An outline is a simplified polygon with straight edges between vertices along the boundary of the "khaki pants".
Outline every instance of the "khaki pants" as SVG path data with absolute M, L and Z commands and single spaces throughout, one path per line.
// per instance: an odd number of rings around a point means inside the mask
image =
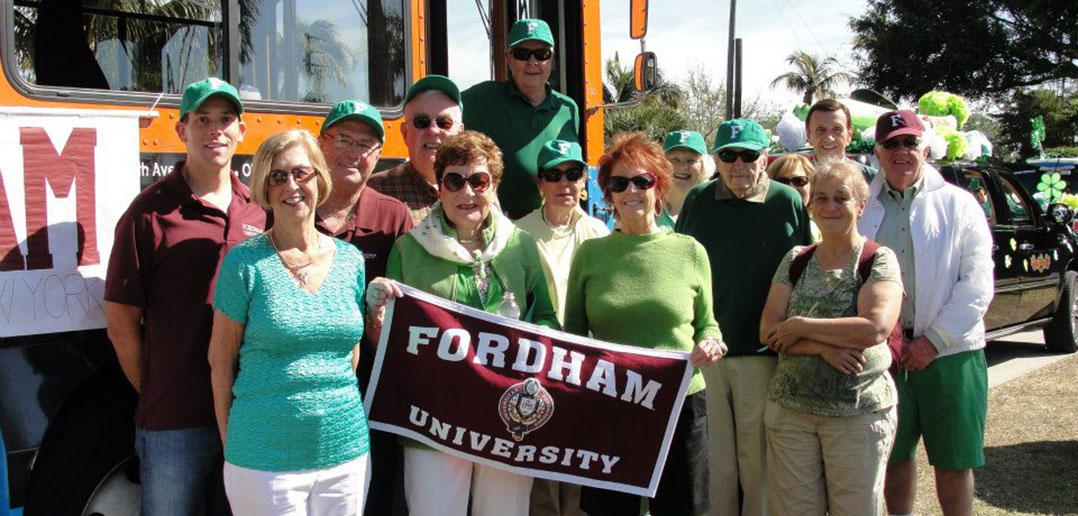
M 585 512 L 580 509 L 580 501 L 581 485 L 536 478 L 533 483 L 530 502 L 530 516 L 585 516 Z
M 791 410 L 769 401 L 765 413 L 767 437 L 769 500 L 771 514 L 777 516 L 847 516 L 886 515 L 883 493 L 887 459 L 894 439 L 897 416 L 895 407 L 866 415 L 849 417 L 827 417 Z
M 707 402 L 711 516 L 763 516 L 767 514 L 766 457 L 766 443 L 763 418 L 769 383 L 776 366 L 777 358 L 773 356 L 739 356 L 722 359 L 703 371 L 707 386 L 705 390 Z M 745 495 L 740 511 L 738 505 L 738 484 Z

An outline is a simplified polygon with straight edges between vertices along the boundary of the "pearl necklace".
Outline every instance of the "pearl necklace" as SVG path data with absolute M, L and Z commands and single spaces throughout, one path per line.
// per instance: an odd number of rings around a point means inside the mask
M 573 232 L 573 227 L 571 223 L 572 217 L 570 213 L 570 222 L 563 225 L 556 225 L 550 222 L 547 217 L 545 211 L 545 206 L 540 209 L 542 220 L 552 231 L 556 237 L 560 238 L 568 235 Z

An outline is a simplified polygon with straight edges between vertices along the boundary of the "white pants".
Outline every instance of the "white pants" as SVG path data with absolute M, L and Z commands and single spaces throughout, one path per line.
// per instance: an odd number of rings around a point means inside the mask
M 225 488 L 234 516 L 294 515 L 301 516 L 357 516 L 362 515 L 369 479 L 368 454 L 358 458 L 330 468 L 282 472 L 269 472 L 244 468 L 225 462 L 223 471 Z
M 466 516 L 470 493 L 472 503 L 471 516 L 528 516 L 530 496 L 533 478 L 507 472 L 434 450 L 404 447 L 404 477 L 406 498 L 411 516 Z

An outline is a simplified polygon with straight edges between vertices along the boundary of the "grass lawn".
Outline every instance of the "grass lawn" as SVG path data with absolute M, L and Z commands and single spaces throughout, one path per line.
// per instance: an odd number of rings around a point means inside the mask
M 976 496 L 973 513 L 980 516 L 1023 515 L 1078 515 L 1078 354 L 1049 365 L 1037 371 L 999 386 L 989 392 L 986 446 L 986 465 L 976 472 Z M 921 516 L 941 514 L 936 497 L 933 474 L 921 447 L 918 458 L 918 491 L 915 514 Z

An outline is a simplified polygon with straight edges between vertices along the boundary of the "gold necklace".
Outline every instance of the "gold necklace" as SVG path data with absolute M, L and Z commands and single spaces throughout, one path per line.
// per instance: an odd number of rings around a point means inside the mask
M 296 264 L 285 258 L 276 243 L 272 231 L 268 235 L 271 244 L 283 265 L 300 287 L 306 287 L 308 283 L 309 271 L 302 270 L 313 264 L 317 260 L 314 257 L 305 263 L 300 264 Z M 316 250 L 316 257 L 321 257 L 322 236 L 319 233 Z

